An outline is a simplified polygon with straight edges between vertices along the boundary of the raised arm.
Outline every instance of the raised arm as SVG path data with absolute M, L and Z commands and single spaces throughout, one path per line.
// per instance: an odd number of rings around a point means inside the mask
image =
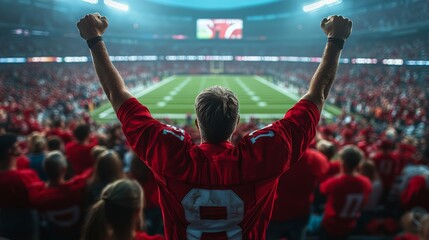
M 321 27 L 327 36 L 328 37 L 328 41 L 325 47 L 322 60 L 311 80 L 309 89 L 303 98 L 311 101 L 316 104 L 321 111 L 322 109 L 336 75 L 338 65 L 343 43 L 350 35 L 352 27 L 352 22 L 348 19 L 341 16 L 331 16 L 327 18 L 324 18 L 321 23 Z
M 93 63 L 100 82 L 107 97 L 111 103 L 115 112 L 119 109 L 123 102 L 132 97 L 131 93 L 127 89 L 121 76 L 110 60 L 105 44 L 100 38 L 108 27 L 108 22 L 107 18 L 97 13 L 84 16 L 77 24 L 81 37 L 88 41 L 93 59 Z

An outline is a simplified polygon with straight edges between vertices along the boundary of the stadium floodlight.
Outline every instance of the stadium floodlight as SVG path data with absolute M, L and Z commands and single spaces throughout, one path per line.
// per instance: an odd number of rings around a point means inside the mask
M 97 4 L 98 2 L 98 0 L 83 0 L 81 1 L 87 2 L 93 4 Z
M 128 11 L 129 10 L 129 6 L 125 4 L 117 2 L 118 1 L 110 0 L 104 0 L 104 3 L 108 6 L 124 11 Z
M 328 5 L 334 5 L 338 4 L 342 2 L 342 0 L 320 0 L 320 1 L 310 4 L 304 6 L 303 9 L 304 12 L 309 12 L 314 11 Z

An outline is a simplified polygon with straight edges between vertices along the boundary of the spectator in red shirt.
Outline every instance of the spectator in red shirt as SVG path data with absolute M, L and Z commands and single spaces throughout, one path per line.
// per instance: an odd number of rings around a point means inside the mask
M 327 239 L 331 240 L 336 239 L 347 239 L 347 236 L 352 233 L 356 225 L 356 219 L 360 216 L 360 212 L 367 202 L 371 191 L 371 183 L 369 179 L 357 173 L 358 166 L 363 157 L 362 151 L 357 147 L 353 145 L 348 145 L 343 148 L 340 153 L 340 157 L 342 164 L 342 173 L 339 175 L 331 178 L 321 184 L 320 189 L 321 193 L 327 196 L 327 202 L 322 222 L 322 239 Z
M 103 88 L 116 113 L 128 142 L 139 157 L 144 161 L 154 174 L 160 191 L 160 201 L 164 217 L 166 238 L 171 239 L 261 239 L 266 238 L 266 229 L 270 219 L 279 177 L 297 162 L 314 137 L 320 114 L 334 79 L 344 41 L 348 38 L 351 32 L 352 22 L 341 16 L 331 16 L 322 20 L 321 26 L 328 38 L 322 60 L 311 81 L 308 91 L 298 103 L 279 120 L 247 135 L 235 146 L 231 144 L 231 137 L 239 121 L 238 100 L 234 93 L 227 89 L 219 86 L 211 87 L 201 92 L 196 98 L 195 107 L 197 118 L 195 122 L 201 135 L 201 145 L 194 144 L 190 135 L 180 129 L 161 123 L 152 117 L 147 107 L 141 104 L 127 89 L 121 76 L 110 60 L 106 46 L 102 40 L 102 36 L 108 25 L 108 19 L 98 14 L 88 14 L 77 23 L 81 37 L 86 40 L 91 50 L 96 71 Z
M 11 134 L 5 134 L 0 136 L 0 219 L 0 238 L 21 239 L 34 239 L 37 235 L 38 231 L 37 220 L 37 216 L 35 212 L 29 209 L 30 205 L 28 189 L 31 183 L 40 181 L 35 172 L 31 170 L 16 170 L 16 156 L 19 155 L 19 149 L 16 136 Z
M 400 166 L 399 160 L 392 152 L 394 147 L 393 143 L 389 140 L 383 140 L 379 147 L 380 151 L 374 154 L 371 158 L 374 162 L 383 185 L 383 191 L 382 202 L 386 201 L 391 188 L 397 175 L 399 174 L 398 170 Z
M 47 156 L 43 164 L 48 180 L 47 184 L 41 183 L 33 184 L 30 189 L 30 196 L 31 202 L 34 208 L 41 212 L 47 224 L 47 232 L 50 239 L 67 239 L 74 240 L 79 239 L 81 222 L 83 213 L 83 205 L 85 197 L 85 192 L 87 184 L 87 179 L 90 175 L 91 169 L 86 171 L 80 175 L 78 175 L 68 181 L 65 180 L 67 169 L 67 162 L 63 154 L 59 151 L 52 151 Z
M 272 218 L 267 230 L 267 239 L 278 239 L 284 237 L 288 239 L 305 239 L 304 231 L 310 215 L 310 209 L 313 198 L 313 192 L 320 178 L 325 175 L 329 168 L 329 164 L 327 159 L 323 154 L 316 150 L 312 149 L 307 149 L 303 154 L 300 160 L 294 168 L 284 174 L 280 177 L 277 192 L 277 198 L 274 204 Z
M 65 151 L 67 160 L 70 164 L 73 171 L 76 175 L 80 174 L 87 169 L 93 167 L 95 161 L 91 155 L 91 150 L 96 144 L 97 146 L 97 141 L 90 140 L 90 125 L 80 125 L 76 127 L 73 133 L 75 138 L 76 139 L 65 145 Z
M 139 184 L 136 181 L 123 179 L 122 180 L 118 180 L 108 185 L 104 188 L 98 201 L 91 207 L 83 228 L 83 235 L 82 240 L 161 240 L 164 238 L 160 235 L 150 236 L 140 230 L 143 223 L 143 216 L 142 212 L 144 199 L 143 191 Z

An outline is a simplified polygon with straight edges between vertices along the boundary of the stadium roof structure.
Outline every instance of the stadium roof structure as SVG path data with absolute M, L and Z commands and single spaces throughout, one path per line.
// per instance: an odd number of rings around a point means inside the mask
M 268 4 L 276 2 L 280 2 L 282 0 L 233 0 L 235 1 L 227 0 L 203 0 L 205 1 L 197 0 L 189 0 L 185 1 L 169 0 L 150 0 L 150 1 L 161 4 L 180 7 L 198 9 L 206 9 L 210 10 L 221 9 L 233 9 L 247 7 L 251 7 Z

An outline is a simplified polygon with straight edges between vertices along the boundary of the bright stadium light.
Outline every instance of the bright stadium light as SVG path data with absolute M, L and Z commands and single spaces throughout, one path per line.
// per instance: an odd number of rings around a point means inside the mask
M 320 1 L 310 4 L 304 6 L 303 9 L 304 12 L 309 12 L 314 11 L 328 5 L 334 5 L 339 4 L 343 1 L 341 0 L 320 0 Z
M 98 2 L 98 0 L 83 0 L 81 1 L 87 2 L 93 4 L 97 4 Z
M 123 4 L 113 0 L 104 0 L 104 3 L 109 6 L 123 11 L 127 11 L 129 10 L 129 6 L 125 4 Z
M 303 9 L 304 12 L 308 12 L 313 11 L 322 7 L 325 5 L 323 1 L 318 1 L 320 2 L 317 2 L 304 6 Z

